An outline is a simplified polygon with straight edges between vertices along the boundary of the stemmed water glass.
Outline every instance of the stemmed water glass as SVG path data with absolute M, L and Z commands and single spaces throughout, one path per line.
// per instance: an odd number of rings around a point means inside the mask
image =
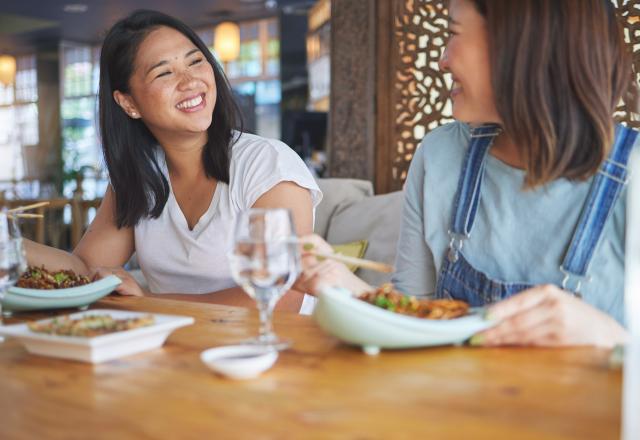
M 293 284 L 300 271 L 300 257 L 295 230 L 290 211 L 283 209 L 251 209 L 238 216 L 234 232 L 234 244 L 229 258 L 234 279 L 257 304 L 260 320 L 259 336 L 250 342 L 280 350 L 285 348 L 290 344 L 278 338 L 272 330 L 272 313 L 277 302 Z
M 4 209 L 0 211 L 0 325 L 2 325 L 2 304 L 4 301 L 6 291 L 16 283 L 20 275 L 26 268 L 26 260 L 18 223 L 14 216 L 12 216 Z

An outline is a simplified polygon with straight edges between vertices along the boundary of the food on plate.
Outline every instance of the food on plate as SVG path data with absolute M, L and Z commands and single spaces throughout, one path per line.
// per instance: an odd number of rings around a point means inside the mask
M 67 315 L 55 318 L 47 322 L 42 323 L 36 322 L 31 322 L 27 324 L 31 331 L 61 336 L 68 336 L 91 337 L 153 325 L 155 321 L 153 315 L 145 315 L 133 318 L 123 319 L 115 319 L 111 316 L 107 314 L 96 314 L 74 319 Z
M 77 275 L 71 270 L 62 270 L 53 272 L 49 271 L 42 267 L 29 266 L 27 270 L 20 277 L 16 284 L 16 287 L 48 290 L 75 287 L 85 285 L 91 282 L 89 278 L 83 275 Z
M 432 300 L 426 299 L 419 299 L 413 296 L 406 295 L 394 290 L 392 284 L 384 284 L 375 291 L 361 294 L 358 298 L 371 304 L 393 312 L 416 317 L 430 319 L 451 319 L 460 317 L 466 315 L 469 309 L 468 303 L 459 300 L 443 299 Z

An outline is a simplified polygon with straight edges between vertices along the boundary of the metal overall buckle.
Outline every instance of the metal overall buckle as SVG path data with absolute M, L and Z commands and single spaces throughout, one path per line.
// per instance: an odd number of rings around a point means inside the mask
M 582 298 L 581 289 L 583 280 L 590 283 L 591 277 L 582 277 L 574 274 L 566 270 L 561 266 L 560 270 L 564 275 L 561 286 L 563 290 L 573 293 L 577 298 Z M 570 282 L 572 278 L 575 280 L 575 285 L 572 286 Z
M 448 235 L 450 236 L 450 240 L 448 254 L 448 259 L 453 263 L 457 262 L 459 253 L 463 246 L 464 239 L 468 238 L 461 234 L 455 233 L 449 230 Z

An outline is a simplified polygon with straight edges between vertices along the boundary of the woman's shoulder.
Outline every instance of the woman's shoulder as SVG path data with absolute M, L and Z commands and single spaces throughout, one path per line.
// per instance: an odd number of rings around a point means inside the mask
M 275 139 L 272 139 L 245 132 L 234 132 L 233 141 L 231 152 L 231 163 L 251 157 L 260 156 L 264 158 L 283 156 L 297 156 L 293 150 L 283 142 Z
M 321 197 L 318 187 L 305 164 L 295 151 L 283 142 L 247 133 L 235 133 L 231 152 L 230 171 L 230 195 L 240 207 L 252 206 L 259 196 L 281 181 L 291 181 L 296 183 L 300 186 L 311 190 L 315 206 L 320 201 Z
M 455 121 L 435 128 L 426 135 L 421 142 L 416 154 L 416 158 L 427 163 L 442 163 L 462 159 L 470 138 L 470 129 L 468 125 L 459 121 Z
M 298 154 L 282 141 L 271 139 L 248 133 L 236 134 L 231 152 L 230 171 L 230 179 L 241 176 L 246 177 L 251 175 L 262 178 L 268 175 L 282 173 L 289 175 L 308 174 L 306 166 Z

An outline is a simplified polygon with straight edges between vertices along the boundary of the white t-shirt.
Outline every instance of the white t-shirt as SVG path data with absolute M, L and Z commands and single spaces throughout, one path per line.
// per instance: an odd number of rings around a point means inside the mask
M 251 207 L 259 197 L 279 183 L 285 181 L 291 181 L 310 191 L 314 209 L 322 199 L 322 194 L 312 176 L 299 156 L 285 144 L 279 141 L 243 133 L 232 147 L 230 166 L 230 184 L 218 183 L 210 205 L 191 231 L 171 189 L 166 205 L 158 219 L 145 218 L 134 228 L 135 246 L 140 267 L 148 283 L 150 291 L 154 293 L 186 293 L 197 294 L 213 292 L 235 286 L 231 274 L 227 256 L 232 246 L 232 230 L 236 216 Z M 170 183 L 164 155 L 159 148 L 159 162 L 165 176 Z

